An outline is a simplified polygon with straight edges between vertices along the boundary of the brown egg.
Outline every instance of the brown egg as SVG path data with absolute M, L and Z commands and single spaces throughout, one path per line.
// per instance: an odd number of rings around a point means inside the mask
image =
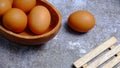
M 93 15 L 91 15 L 93 14 L 89 12 L 84 10 L 79 10 L 81 11 L 77 11 L 73 13 L 69 16 L 68 23 L 70 27 L 74 30 L 78 32 L 86 32 L 93 28 L 95 24 L 95 19 Z
M 28 16 L 28 25 L 31 31 L 35 34 L 43 34 L 45 31 L 46 33 L 46 31 L 49 27 L 51 19 L 51 16 L 49 11 L 46 7 L 42 6 L 37 6 L 33 8 L 30 12 Z
M 14 32 L 18 32 L 16 33 L 21 32 L 26 28 L 27 24 L 27 15 L 21 10 L 17 8 L 13 8 L 9 10 L 3 15 L 3 25 L 8 29 Z
M 27 12 L 31 10 L 36 4 L 36 0 L 13 0 L 13 7 L 18 8 L 24 11 L 25 12 Z
M 8 10 L 12 8 L 12 4 L 10 0 L 0 0 L 0 16 L 1 16 L 7 12 Z

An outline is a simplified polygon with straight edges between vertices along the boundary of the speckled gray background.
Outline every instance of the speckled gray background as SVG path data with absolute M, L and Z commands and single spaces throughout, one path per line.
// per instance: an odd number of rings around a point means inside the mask
M 51 3 L 61 12 L 63 20 L 62 21 L 62 26 L 57 36 L 48 42 L 46 44 L 34 47 L 35 46 L 25 46 L 13 43 L 0 36 L 0 68 L 72 68 L 72 63 L 76 60 L 84 55 L 97 46 L 106 40 L 113 36 L 117 37 L 117 38 L 120 42 L 120 0 L 47 0 Z M 88 32 L 84 34 L 82 34 L 72 31 L 67 25 L 67 19 L 69 15 L 73 12 L 77 10 L 84 10 L 82 9 L 90 11 L 95 16 L 96 20 L 96 25 L 93 29 Z M 119 63 L 118 66 L 120 66 Z

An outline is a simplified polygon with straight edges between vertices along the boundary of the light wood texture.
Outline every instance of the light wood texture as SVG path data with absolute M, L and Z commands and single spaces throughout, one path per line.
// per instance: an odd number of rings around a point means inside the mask
M 116 57 L 115 57 L 110 61 L 101 68 L 112 68 L 117 64 L 120 62 L 120 52 L 119 52 Z
M 107 49 L 117 42 L 117 39 L 114 37 L 111 38 L 97 47 L 84 56 L 76 61 L 76 62 L 73 63 L 76 68 L 80 68 L 81 67 L 89 61 L 101 53 L 105 50 Z
M 114 45 L 110 47 L 109 50 L 113 49 L 115 46 Z
M 120 68 L 120 66 L 118 67 L 116 68 Z
M 115 47 L 104 55 L 100 57 L 93 62 L 89 65 L 88 66 L 87 68 L 96 68 L 107 60 L 116 54 L 120 51 L 120 45 L 119 45 Z
M 81 67 L 85 68 L 89 65 L 87 64 L 85 64 Z

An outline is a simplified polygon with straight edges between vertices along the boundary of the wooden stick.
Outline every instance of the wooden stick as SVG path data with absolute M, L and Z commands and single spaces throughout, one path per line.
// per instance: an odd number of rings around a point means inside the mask
M 120 66 L 118 67 L 116 68 L 120 68 Z
M 109 49 L 110 50 L 114 48 L 116 46 L 112 45 Z
M 105 42 L 103 43 L 99 46 L 94 49 L 84 56 L 76 61 L 76 62 L 73 63 L 76 68 L 79 68 L 86 63 L 101 53 L 105 50 L 109 48 L 111 46 L 117 42 L 117 39 L 114 37 L 111 38 Z
M 87 68 L 88 64 L 85 64 L 81 67 L 86 68 Z
M 114 58 L 102 67 L 103 68 L 112 68 L 117 64 L 120 62 L 120 51 L 115 58 Z
M 119 45 L 115 47 L 104 55 L 100 57 L 90 64 L 87 68 L 96 68 L 107 60 L 109 59 L 120 51 L 120 45 Z M 110 67 L 109 66 L 109 68 L 110 68 Z

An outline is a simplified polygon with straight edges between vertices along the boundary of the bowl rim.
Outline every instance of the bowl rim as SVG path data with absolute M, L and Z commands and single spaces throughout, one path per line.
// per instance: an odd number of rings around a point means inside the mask
M 47 4 L 48 5 L 53 8 L 53 11 L 54 9 L 57 14 L 59 19 L 58 18 L 58 22 L 55 27 L 51 30 L 45 33 L 40 35 L 30 36 L 23 36 L 13 32 L 9 30 L 8 30 L 1 25 L 0 26 L 0 30 L 1 30 L 10 35 L 24 39 L 35 39 L 39 38 L 46 37 L 52 34 L 57 30 L 59 30 L 57 29 L 61 26 L 62 18 L 60 12 L 50 3 L 45 0 L 40 0 L 43 2 Z

